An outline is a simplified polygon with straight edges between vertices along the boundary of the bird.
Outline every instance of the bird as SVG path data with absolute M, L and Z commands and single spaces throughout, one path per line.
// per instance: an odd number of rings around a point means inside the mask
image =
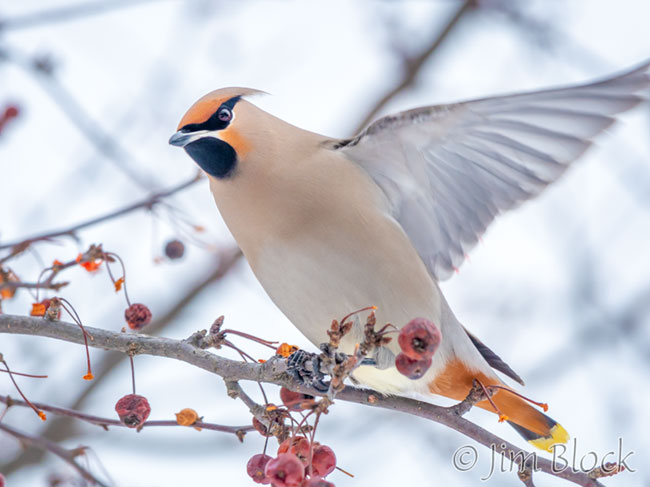
M 315 346 L 328 341 L 327 332 L 332 319 L 369 306 L 375 306 L 377 323 L 390 323 L 399 328 L 417 316 L 435 323 L 442 338 L 428 371 L 416 381 L 397 372 L 394 361 L 399 349 L 395 339 L 377 351 L 375 365 L 364 365 L 355 370 L 353 379 L 384 394 L 442 396 L 455 400 L 465 399 L 475 383 L 502 388 L 475 405 L 501 415 L 528 443 L 549 452 L 554 444 L 569 441 L 569 432 L 507 385 L 508 378 L 524 386 L 518 374 L 458 320 L 441 291 L 438 283 L 454 275 L 495 217 L 534 197 L 559 178 L 592 144 L 594 138 L 615 123 L 615 116 L 645 102 L 650 84 L 650 60 L 625 71 L 593 82 L 412 109 L 377 119 L 352 138 L 334 138 L 303 130 L 257 107 L 250 99 L 264 92 L 249 88 L 230 87 L 214 90 L 196 101 L 183 116 L 169 143 L 182 148 L 208 176 L 210 189 L 219 212 L 269 298 Z M 351 354 L 363 335 L 359 319 L 341 343 L 341 351 Z

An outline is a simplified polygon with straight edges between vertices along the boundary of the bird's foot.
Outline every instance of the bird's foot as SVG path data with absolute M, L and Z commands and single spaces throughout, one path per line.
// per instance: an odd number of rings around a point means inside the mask
M 298 350 L 288 357 L 287 364 L 287 373 L 297 380 L 308 386 L 313 388 L 319 392 L 326 393 L 329 389 L 329 380 L 326 380 L 327 372 L 322 370 L 322 363 L 320 354 L 312 353 L 302 350 Z

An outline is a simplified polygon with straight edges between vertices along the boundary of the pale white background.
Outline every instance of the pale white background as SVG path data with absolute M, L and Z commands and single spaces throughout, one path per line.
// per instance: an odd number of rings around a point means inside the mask
M 627 115 L 564 179 L 537 200 L 502 218 L 489 230 L 467 264 L 443 288 L 461 320 L 513 366 L 527 382 L 526 393 L 550 404 L 550 412 L 577 440 L 577 458 L 592 450 L 601 455 L 617 447 L 620 437 L 636 471 L 605 481 L 608 486 L 650 485 L 648 419 L 650 356 L 650 156 L 648 108 Z M 193 161 L 166 143 L 188 105 L 207 91 L 229 85 L 252 86 L 273 94 L 255 101 L 279 117 L 305 128 L 335 136 L 348 136 L 375 101 L 401 76 L 400 51 L 416 52 L 436 34 L 458 4 L 452 1 L 249 1 L 155 1 L 93 17 L 0 32 L 0 47 L 29 56 L 51 54 L 57 78 L 87 112 L 131 154 L 125 164 L 160 189 L 193 175 Z M 466 19 L 427 63 L 414 88 L 396 98 L 385 111 L 590 79 L 650 58 L 647 1 L 542 1 L 513 3 L 542 28 L 535 29 L 497 13 L 480 13 Z M 114 167 L 71 123 L 38 79 L 13 63 L 0 61 L 0 108 L 12 100 L 22 107 L 21 117 L 0 136 L 0 242 L 48 229 L 67 226 L 148 194 Z M 471 472 L 459 473 L 451 465 L 453 451 L 472 442 L 445 427 L 414 418 L 337 402 L 319 428 L 319 440 L 335 449 L 340 465 L 356 475 L 354 480 L 335 472 L 330 478 L 337 486 L 402 485 L 521 485 L 512 472 L 482 480 L 489 470 L 489 451 L 477 446 L 480 462 Z M 101 476 L 100 462 L 118 486 L 251 485 L 244 472 L 247 459 L 262 449 L 263 439 L 251 433 L 243 444 L 224 434 L 180 428 L 106 432 L 82 424 L 65 446 L 91 445 L 90 467 Z M 191 245 L 183 262 L 153 264 L 166 240 L 179 234 L 162 213 L 158 220 L 142 212 L 84 231 L 81 244 L 37 245 L 42 261 L 71 259 L 91 242 L 101 242 L 126 260 L 130 295 L 159 315 L 208 272 L 216 257 L 208 251 Z M 227 278 L 203 291 L 164 333 L 181 339 L 225 313 L 228 327 L 311 347 L 271 303 L 243 261 Z M 210 422 L 245 425 L 250 419 L 243 405 L 226 397 L 221 379 L 171 360 L 137 357 L 138 392 L 150 398 L 153 419 L 169 419 L 182 407 L 194 407 Z M 2 335 L 0 351 L 17 370 L 49 373 L 49 381 L 20 381 L 31 399 L 59 405 L 70 404 L 83 388 L 84 354 L 80 347 L 47 340 Z M 122 328 L 123 297 L 115 295 L 104 271 L 93 277 L 76 268 L 63 276 L 73 283 L 62 291 L 86 323 L 114 330 Z M 194 223 L 208 228 L 201 238 L 219 247 L 233 243 L 211 200 L 206 181 L 171 200 Z M 130 388 L 127 363 L 116 369 L 83 407 L 88 412 L 112 417 L 114 402 Z M 48 456 L 44 462 L 24 468 L 8 478 L 11 486 L 44 486 L 49 473 L 69 471 L 58 459 Z M 0 1 L 0 20 L 68 4 L 61 0 Z M 526 446 L 514 432 L 487 413 L 471 411 L 469 417 L 512 442 Z M 31 412 L 12 409 L 4 421 L 36 433 L 43 426 Z M 41 267 L 34 255 L 26 255 L 12 265 L 24 280 L 35 280 Z M 3 304 L 5 313 L 26 314 L 33 299 L 25 291 Z M 0 435 L 0 465 L 18 455 L 19 444 Z M 570 485 L 538 474 L 538 486 Z M 0 393 L 14 393 L 6 376 L 0 377 Z M 261 358 L 267 352 L 245 343 L 246 350 Z M 104 352 L 92 350 L 93 360 Z

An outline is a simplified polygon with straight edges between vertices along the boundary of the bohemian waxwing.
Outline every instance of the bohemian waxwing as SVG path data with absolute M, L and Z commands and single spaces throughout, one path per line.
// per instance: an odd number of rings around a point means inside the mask
M 394 359 L 399 350 L 395 339 L 375 356 L 377 366 L 362 366 L 353 374 L 357 380 L 381 392 L 393 394 L 416 392 L 463 400 L 477 378 L 484 386 L 503 384 L 495 369 L 523 385 L 522 380 L 508 365 L 457 320 L 438 287 L 438 281 L 448 278 L 460 265 L 492 220 L 499 214 L 535 196 L 556 179 L 591 145 L 593 138 L 614 123 L 614 116 L 642 102 L 650 84 L 650 61 L 633 70 L 589 84 L 413 109 L 377 120 L 352 139 L 338 140 L 299 129 L 257 108 L 246 99 L 260 92 L 245 88 L 223 88 L 205 95 L 186 112 L 169 143 L 183 148 L 208 175 L 210 187 L 219 210 L 255 274 L 273 301 L 306 337 L 316 345 L 329 341 L 326 333 L 332 320 L 367 306 L 376 305 L 377 322 L 402 326 L 415 317 L 424 317 L 437 324 L 443 337 L 429 370 L 420 380 L 411 380 L 395 370 Z M 513 393 L 501 389 L 492 397 L 496 407 L 525 439 L 543 450 L 569 437 L 562 426 Z M 342 350 L 349 353 L 360 339 L 361 325 L 343 340 Z M 496 408 L 484 400 L 477 405 L 492 412 Z

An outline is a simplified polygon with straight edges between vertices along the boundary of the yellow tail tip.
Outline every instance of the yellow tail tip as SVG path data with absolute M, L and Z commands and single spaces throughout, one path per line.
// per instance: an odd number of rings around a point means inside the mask
M 538 438 L 533 440 L 529 440 L 529 443 L 538 448 L 552 453 L 552 445 L 559 443 L 566 443 L 570 439 L 570 435 L 568 433 L 560 424 L 556 423 L 550 430 L 550 436 Z

